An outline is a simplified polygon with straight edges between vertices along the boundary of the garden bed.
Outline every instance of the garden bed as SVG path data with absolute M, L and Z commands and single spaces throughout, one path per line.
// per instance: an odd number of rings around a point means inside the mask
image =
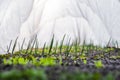
M 34 49 L 23 50 L 16 52 L 12 54 L 9 53 L 4 55 L 0 55 L 0 80 L 42 80 L 120 80 L 120 50 L 119 48 L 115 48 L 107 47 L 103 48 L 92 46 L 69 46 L 64 46 L 61 48 L 56 48 L 58 49 L 53 48 L 49 48 L 37 49 L 38 50 Z

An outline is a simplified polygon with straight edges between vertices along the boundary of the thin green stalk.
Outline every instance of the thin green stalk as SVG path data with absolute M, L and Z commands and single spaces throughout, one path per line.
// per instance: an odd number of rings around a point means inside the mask
M 85 38 L 82 46 L 81 54 L 84 52 L 85 44 Z
M 10 53 L 11 43 L 12 45 L 12 41 L 11 39 L 9 46 L 7 50 L 7 53 Z
M 25 54 L 27 54 L 31 46 L 31 40 L 29 40 L 27 48 Z
M 75 53 L 77 53 L 78 49 L 78 44 L 77 39 L 74 44 Z
M 62 49 L 64 40 L 66 35 L 64 35 L 59 48 L 60 49 L 60 53 L 62 53 Z
M 12 53 L 13 54 L 17 44 L 18 37 L 17 37 L 13 46 Z
M 21 46 L 21 50 L 23 50 L 23 46 L 25 42 L 25 38 L 24 38 Z
M 42 56 L 46 55 L 45 54 L 45 50 L 46 44 L 45 42 L 42 50 Z
M 109 47 L 110 45 L 111 39 L 113 38 L 110 38 L 106 46 Z
M 57 41 L 54 52 L 56 55 L 58 47 L 58 43 Z
M 33 43 L 31 47 L 30 54 L 31 54 L 35 45 L 36 39 L 36 37 L 33 41 Z
M 36 38 L 35 49 L 35 53 L 39 52 L 38 51 L 38 47 L 39 49 L 38 44 L 39 44 L 37 39 Z
M 65 51 L 66 56 L 67 58 L 70 53 L 70 51 L 72 47 L 72 45 L 70 45 L 71 37 L 68 42 L 67 47 Z
M 49 55 L 51 52 L 53 47 L 54 39 L 54 34 L 53 36 L 50 44 L 49 51 Z

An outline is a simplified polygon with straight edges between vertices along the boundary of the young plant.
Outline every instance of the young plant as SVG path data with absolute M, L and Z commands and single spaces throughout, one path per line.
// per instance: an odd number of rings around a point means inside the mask
M 102 68 L 104 66 L 101 60 L 97 60 L 99 61 L 95 61 L 94 63 L 97 68 Z
M 59 64 L 61 65 L 63 63 L 62 58 L 61 54 L 60 56 L 59 54 Z
M 56 55 L 58 47 L 58 42 L 56 42 L 56 45 L 54 49 L 54 52 Z
M 87 64 L 87 60 L 85 59 L 84 58 L 83 63 L 86 65 Z
M 7 65 L 11 65 L 12 64 L 12 60 L 10 59 L 11 60 L 7 60 L 5 57 L 3 60 L 3 64 Z
M 85 53 L 83 53 L 80 55 L 80 59 L 84 59 L 83 60 L 87 58 Z
M 72 50 L 72 45 L 70 45 L 70 40 L 71 40 L 70 38 L 66 47 L 65 54 L 67 58 L 70 53 L 71 48 Z
M 38 66 L 39 66 L 39 63 L 35 57 L 32 57 L 32 64 Z
M 51 52 L 53 47 L 54 39 L 54 34 L 53 36 L 50 44 L 49 51 L 49 55 Z
M 45 54 L 45 50 L 46 44 L 45 42 L 42 50 L 42 56 L 46 55 Z
M 18 37 L 17 37 L 13 46 L 12 50 L 12 54 L 13 54 L 17 44 Z
M 32 46 L 29 53 L 31 54 L 33 52 L 33 48 L 34 48 L 36 41 L 37 37 L 37 35 L 33 41 Z
M 76 40 L 74 44 L 74 50 L 76 54 L 78 51 L 78 44 L 79 44 L 77 40 Z
M 21 57 L 19 58 L 18 59 L 18 63 L 22 65 L 24 65 L 28 63 L 28 60 Z
M 40 65 L 45 66 L 53 66 L 57 63 L 56 62 L 54 57 L 49 57 L 45 58 L 40 58 L 40 63 L 39 61 Z
M 10 53 L 11 43 L 12 45 L 12 41 L 11 39 L 9 46 L 7 48 L 7 53 Z
M 65 35 L 64 35 L 59 48 L 60 49 L 60 53 L 62 53 L 62 49 L 64 40 L 65 39 Z
M 29 40 L 27 47 L 25 54 L 27 54 L 28 53 L 31 46 L 32 42 L 33 41 Z
M 38 47 L 39 43 L 37 38 L 35 44 L 35 54 L 39 53 L 39 50 L 38 52 L 39 49 L 39 45 Z

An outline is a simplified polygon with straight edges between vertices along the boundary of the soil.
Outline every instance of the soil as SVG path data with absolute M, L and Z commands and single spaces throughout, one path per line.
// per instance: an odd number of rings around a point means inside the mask
M 74 54 L 70 54 L 66 56 L 66 54 L 65 53 L 57 54 L 53 54 L 49 56 L 53 56 L 56 57 L 56 62 L 59 62 L 59 56 L 63 57 L 62 58 L 62 62 L 60 66 L 60 63 L 59 65 L 51 66 L 39 66 L 29 65 L 31 64 L 27 65 L 19 65 L 21 64 L 13 65 L 7 65 L 3 64 L 3 60 L 2 58 L 3 56 L 1 56 L 0 61 L 0 72 L 10 71 L 11 70 L 15 69 L 20 70 L 31 69 L 31 68 L 35 69 L 40 68 L 44 70 L 45 70 L 45 72 L 48 76 L 48 80 L 57 80 L 57 79 L 61 73 L 65 73 L 65 72 L 73 74 L 79 72 L 90 73 L 88 74 L 95 73 L 99 73 L 103 75 L 104 76 L 110 73 L 111 73 L 115 76 L 116 76 L 115 80 L 120 80 L 120 74 L 117 73 L 120 73 L 120 57 L 117 56 L 120 56 L 120 49 L 116 49 L 115 47 L 115 49 L 109 52 L 104 53 L 106 52 L 96 51 L 89 51 L 86 53 L 87 57 L 86 55 L 85 59 L 79 57 L 77 57 L 81 55 L 79 53 L 75 55 Z M 100 59 L 103 65 L 101 68 L 96 67 L 95 65 L 95 61 L 99 61 Z M 45 57 L 46 57 L 45 55 L 33 54 L 33 56 L 38 58 Z M 25 57 L 29 57 L 29 55 L 27 54 L 20 54 L 19 56 Z M 10 56 L 13 57 L 18 55 L 16 54 L 12 55 L 9 54 L 5 55 L 4 56 L 4 57 L 9 55 L 10 58 Z M 85 63 L 83 63 L 84 60 L 88 61 Z

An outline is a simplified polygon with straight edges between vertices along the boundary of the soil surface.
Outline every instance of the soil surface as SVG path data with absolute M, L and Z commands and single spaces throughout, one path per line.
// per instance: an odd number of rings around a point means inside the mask
M 70 54 L 66 56 L 66 54 L 65 53 L 57 54 L 52 54 L 48 56 L 51 56 L 56 57 L 55 61 L 57 62 L 55 63 L 59 63 L 60 62 L 59 57 L 63 58 L 62 59 L 62 63 L 61 64 L 55 64 L 57 65 L 51 66 L 37 66 L 29 64 L 28 65 L 24 65 L 16 64 L 17 65 L 9 64 L 3 64 L 3 57 L 7 57 L 6 58 L 18 56 L 18 55 L 18 54 L 12 54 L 14 55 L 9 54 L 0 56 L 0 72 L 10 71 L 14 69 L 21 70 L 31 69 L 35 69 L 39 68 L 44 70 L 48 77 L 48 80 L 57 80 L 60 75 L 64 73 L 69 73 L 73 74 L 81 72 L 86 73 L 93 74 L 91 73 L 95 74 L 93 73 L 99 73 L 103 76 L 108 75 L 106 74 L 112 73 L 115 78 L 114 80 L 120 80 L 120 56 L 119 58 L 120 54 L 120 49 L 115 49 L 111 51 L 104 53 L 106 52 L 96 51 L 88 51 L 86 54 L 85 52 L 86 56 L 81 56 L 81 54 L 77 53 L 76 55 L 74 54 Z M 33 56 L 38 58 L 38 59 L 42 57 L 46 57 L 46 55 L 42 56 L 44 55 L 37 54 L 33 54 Z M 101 67 L 98 63 L 99 66 L 97 67 L 95 64 L 95 62 L 98 62 L 96 61 L 100 61 L 102 62 L 102 66 Z M 20 56 L 27 58 L 29 58 L 29 55 L 27 54 L 19 54 L 19 57 Z

